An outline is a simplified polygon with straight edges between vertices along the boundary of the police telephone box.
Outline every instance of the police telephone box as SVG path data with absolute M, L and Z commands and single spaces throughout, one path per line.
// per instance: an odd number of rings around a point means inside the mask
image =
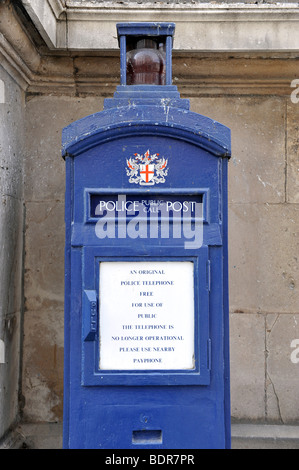
M 172 48 L 175 24 L 171 23 L 122 23 L 117 25 L 120 48 L 121 83 L 112 98 L 105 100 L 104 110 L 73 123 L 63 130 L 63 155 L 66 165 L 65 322 L 64 425 L 64 447 L 81 449 L 202 449 L 230 447 L 229 354 L 228 337 L 227 183 L 227 166 L 230 153 L 230 132 L 228 128 L 210 119 L 189 110 L 189 100 L 181 99 L 177 87 L 172 85 Z

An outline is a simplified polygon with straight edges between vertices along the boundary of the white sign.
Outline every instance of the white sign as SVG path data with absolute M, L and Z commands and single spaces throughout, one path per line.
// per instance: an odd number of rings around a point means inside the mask
M 100 370 L 171 370 L 194 369 L 194 263 L 187 261 L 177 261 L 153 262 L 100 262 L 99 315 L 100 313 Z

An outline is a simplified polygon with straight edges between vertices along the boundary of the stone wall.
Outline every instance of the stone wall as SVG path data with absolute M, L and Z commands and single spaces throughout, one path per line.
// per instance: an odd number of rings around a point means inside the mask
M 23 222 L 24 218 L 23 197 L 24 113 L 25 95 L 18 85 L 0 65 L 0 438 L 15 423 L 19 412 L 20 346 L 23 302 L 22 295 L 23 241 Z
M 25 398 L 24 419 L 31 422 L 42 421 L 50 422 L 62 420 L 63 394 L 64 292 L 64 195 L 65 181 L 64 162 L 61 156 L 61 134 L 62 128 L 77 119 L 101 109 L 102 100 L 98 98 L 74 98 L 66 96 L 28 97 L 26 107 L 26 138 L 25 199 L 26 203 L 25 272 L 24 286 L 25 294 L 23 381 L 23 391 Z
M 299 180 L 298 176 L 299 162 L 298 144 L 299 140 L 299 105 L 291 102 L 290 97 L 252 97 L 228 97 L 199 100 L 193 100 L 193 109 L 216 119 L 230 127 L 232 131 L 232 158 L 229 165 L 229 225 L 231 341 L 231 371 L 232 417 L 240 420 L 285 423 L 296 423 L 299 419 L 298 363 L 291 362 L 291 341 L 299 337 L 298 255 L 299 251 Z

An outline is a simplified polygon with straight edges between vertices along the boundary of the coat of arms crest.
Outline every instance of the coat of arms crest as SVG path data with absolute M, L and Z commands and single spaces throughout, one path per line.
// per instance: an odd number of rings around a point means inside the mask
M 153 154 L 151 155 L 149 150 L 147 150 L 144 155 L 136 153 L 134 155 L 135 158 L 131 158 L 127 159 L 127 166 L 126 170 L 129 177 L 129 182 L 141 185 L 154 185 L 157 183 L 165 183 L 165 176 L 167 176 L 168 170 L 167 166 L 168 162 L 164 157 L 159 158 L 159 153 Z

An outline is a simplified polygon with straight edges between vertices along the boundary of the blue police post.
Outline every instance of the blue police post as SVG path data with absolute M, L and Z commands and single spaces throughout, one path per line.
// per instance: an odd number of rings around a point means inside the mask
M 112 98 L 105 100 L 104 110 L 73 123 L 63 130 L 63 155 L 66 165 L 65 331 L 64 416 L 64 448 L 115 449 L 205 449 L 230 447 L 230 410 L 229 387 L 227 215 L 227 165 L 230 154 L 230 131 L 225 126 L 189 110 L 189 100 L 181 99 L 176 87 L 171 84 L 172 47 L 174 30 L 174 23 L 122 23 L 117 25 L 120 48 L 121 82 Z

